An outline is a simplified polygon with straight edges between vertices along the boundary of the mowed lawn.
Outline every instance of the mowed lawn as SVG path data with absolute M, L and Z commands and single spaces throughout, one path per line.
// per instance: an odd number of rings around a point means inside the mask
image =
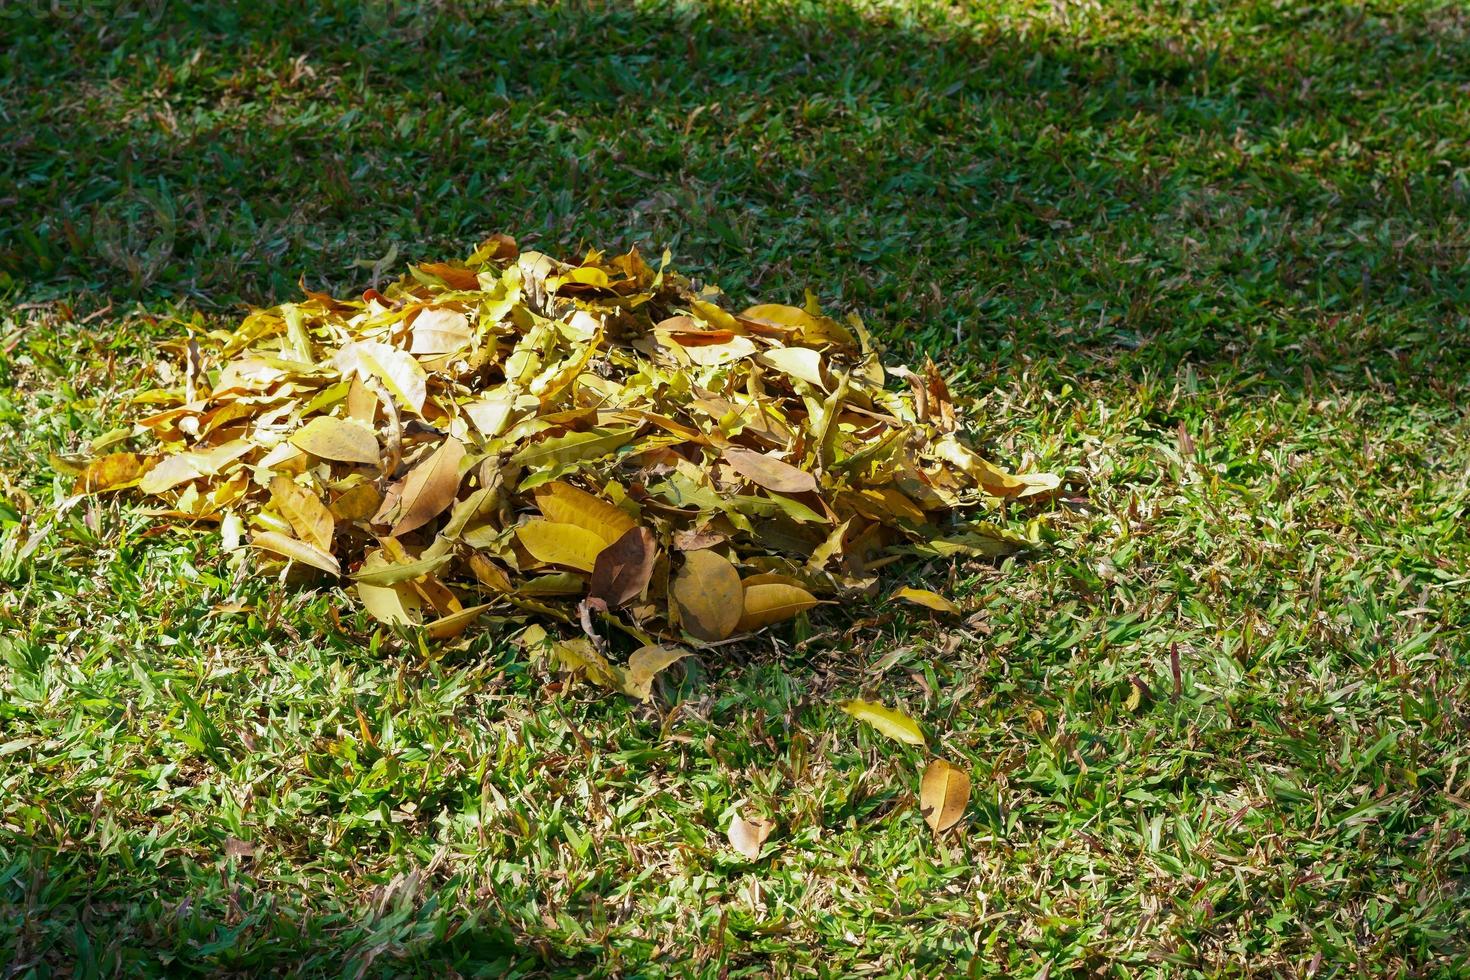
M 1463 976 L 1470 972 L 1470 387 L 1470 11 L 1458 2 L 1218 2 L 774 3 L 104 3 L 34 1 L 0 7 L 0 977 L 300 974 L 304 976 Z M 1007 560 L 894 566 L 889 582 L 943 589 L 975 616 L 949 622 L 875 599 L 673 670 L 650 704 L 571 689 L 491 629 L 452 649 L 379 630 L 344 592 L 265 581 L 220 552 L 217 531 L 156 523 L 126 496 L 51 511 L 71 487 L 50 462 L 126 422 L 130 395 L 157 383 L 162 342 L 312 287 L 357 291 L 415 261 L 458 257 L 497 230 L 557 255 L 639 243 L 743 302 L 801 302 L 804 288 L 867 319 L 898 362 L 933 356 L 981 403 L 985 442 L 995 459 L 1065 474 L 1063 500 L 1000 520 L 1042 520 L 1047 547 Z M 915 800 L 926 755 L 861 726 L 835 706 L 856 696 L 907 710 L 975 785 L 959 831 L 936 842 Z M 778 823 L 760 860 L 742 859 L 723 835 L 734 810 Z

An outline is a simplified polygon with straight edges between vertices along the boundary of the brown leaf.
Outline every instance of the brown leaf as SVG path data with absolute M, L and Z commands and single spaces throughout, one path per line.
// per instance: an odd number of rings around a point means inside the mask
M 818 485 L 814 475 L 772 456 L 739 447 L 730 446 L 724 450 L 724 457 L 737 472 L 748 480 L 766 489 L 785 494 L 798 494 L 818 490 Z
M 474 290 L 479 288 L 478 276 L 474 271 L 447 263 L 438 262 L 421 264 L 419 268 L 426 273 L 439 277 L 451 288 L 459 290 Z
M 926 768 L 921 779 L 920 798 L 921 811 L 926 822 L 937 835 L 953 827 L 961 818 L 967 805 L 971 786 L 970 776 L 942 759 L 935 758 Z
M 420 527 L 436 517 L 452 503 L 458 493 L 461 477 L 459 467 L 466 454 L 464 445 L 457 439 L 447 438 L 431 456 L 413 468 L 404 479 L 400 505 L 400 517 L 393 527 L 392 533 L 395 537 Z
M 674 577 L 670 597 L 681 627 L 692 636 L 707 642 L 722 640 L 733 634 L 740 619 L 743 607 L 744 592 L 737 570 L 728 560 L 713 551 L 701 550 L 684 554 L 684 563 Z
M 654 534 L 646 528 L 636 527 L 629 530 L 598 554 L 593 566 L 590 584 L 589 596 L 603 600 L 609 608 L 616 608 L 641 594 L 650 580 L 658 553 Z

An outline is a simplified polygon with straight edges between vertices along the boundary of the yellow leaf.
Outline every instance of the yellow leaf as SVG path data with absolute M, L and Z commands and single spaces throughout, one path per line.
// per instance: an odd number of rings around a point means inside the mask
M 73 489 L 73 494 L 89 494 L 113 491 L 136 486 L 145 474 L 151 461 L 133 453 L 124 452 L 107 455 L 90 460 L 77 476 Z
M 787 375 L 824 390 L 826 385 L 822 372 L 822 355 L 814 349 L 801 347 L 783 347 L 764 351 L 757 356 L 756 361 Z
M 600 536 L 578 525 L 537 519 L 532 519 L 517 526 L 515 530 L 517 538 L 530 554 L 541 562 L 565 566 L 588 572 L 592 571 L 598 554 L 607 546 L 607 542 Z
M 420 620 L 423 600 L 411 586 L 405 584 L 378 586 L 358 581 L 355 586 L 360 602 L 373 618 L 387 625 L 416 625 Z
M 343 492 L 328 504 L 331 513 L 339 520 L 351 522 L 365 521 L 371 518 L 381 505 L 383 497 L 371 482 L 363 482 L 351 487 Z
M 274 531 L 264 531 L 253 534 L 251 541 L 252 546 L 318 569 L 333 575 L 340 575 L 340 568 L 337 561 L 333 556 L 310 544 Z
M 423 368 L 411 354 L 387 344 L 373 341 L 357 341 L 344 344 L 333 357 L 333 365 L 346 376 L 377 377 L 395 401 L 422 415 L 427 393 L 427 377 Z
M 638 431 L 632 428 L 616 430 L 595 429 L 583 432 L 574 432 L 561 436 L 548 438 L 522 449 L 511 458 L 511 462 L 532 469 L 552 464 L 575 462 L 600 458 L 613 452 L 633 439 Z
M 656 645 L 649 645 L 640 648 L 630 655 L 625 673 L 625 692 L 641 700 L 648 700 L 651 695 L 653 680 L 662 670 L 690 655 L 692 651 L 679 647 Z
M 916 723 L 907 715 L 879 704 L 858 700 L 851 700 L 840 705 L 842 710 L 853 717 L 868 724 L 889 737 L 907 744 L 923 746 L 926 742 L 924 735 Z
M 608 544 L 612 544 L 635 526 L 635 520 L 624 511 L 600 498 L 561 481 L 555 481 L 536 488 L 534 494 L 537 505 L 545 517 L 552 522 L 575 524 L 595 533 Z
M 737 570 L 729 561 L 713 551 L 700 550 L 684 553 L 684 563 L 674 578 L 670 588 L 670 600 L 681 627 L 692 636 L 707 642 L 723 640 L 734 632 L 742 614 L 744 591 Z
M 935 834 L 940 834 L 952 827 L 960 820 L 967 805 L 971 786 L 970 777 L 964 772 L 942 759 L 934 759 L 926 768 L 922 776 L 919 799 L 922 815 Z
M 271 482 L 272 501 L 278 511 L 287 519 L 298 538 L 324 552 L 330 553 L 335 523 L 333 516 L 313 492 L 301 486 L 286 475 L 276 475 Z
M 432 639 L 443 640 L 461 634 L 470 626 L 486 611 L 492 607 L 495 603 L 487 603 L 466 608 L 450 614 L 432 622 L 425 624 L 424 630 Z
M 736 628 L 738 632 L 750 632 L 774 623 L 791 618 L 817 605 L 819 601 L 803 588 L 781 582 L 763 582 L 744 587 L 742 609 Z
M 139 489 L 145 494 L 159 494 L 183 483 L 202 477 L 215 475 L 226 466 L 255 448 L 253 443 L 243 439 L 238 439 L 210 449 L 189 451 L 165 458 L 146 473 L 139 482 Z
M 447 438 L 433 454 L 413 468 L 405 477 L 402 490 L 400 516 L 393 528 L 392 535 L 397 536 L 420 527 L 436 517 L 452 503 L 457 495 L 461 478 L 459 467 L 466 454 L 465 446 L 457 439 Z
M 933 591 L 905 586 L 894 591 L 892 598 L 901 600 L 928 608 L 934 611 L 954 615 L 960 615 L 961 611 L 954 603 Z
M 389 586 L 419 578 L 431 574 L 448 563 L 454 555 L 448 553 L 431 555 L 415 559 L 405 555 L 409 560 L 394 561 L 381 551 L 374 551 L 367 555 L 358 571 L 351 576 L 358 583 L 373 586 Z M 390 537 L 386 542 L 394 541 Z
M 319 415 L 292 434 L 288 441 L 298 448 L 322 459 L 372 465 L 380 462 L 380 452 L 378 441 L 372 430 L 361 422 Z

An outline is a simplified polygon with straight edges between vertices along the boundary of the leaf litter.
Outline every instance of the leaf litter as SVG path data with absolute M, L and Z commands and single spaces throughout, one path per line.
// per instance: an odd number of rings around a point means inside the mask
M 594 683 L 646 700 L 656 673 L 696 649 L 772 628 L 824 604 L 873 597 L 881 568 L 906 556 L 996 556 L 1027 546 L 1036 538 L 983 519 L 1002 500 L 1048 496 L 1059 484 L 1052 474 L 1011 474 L 981 456 L 972 443 L 965 412 L 932 362 L 917 371 L 886 363 L 858 316 L 825 316 L 810 292 L 803 307 L 761 303 L 737 313 L 663 262 L 655 270 L 635 251 L 609 257 L 593 250 L 576 264 L 527 250 L 502 234 L 486 241 L 464 263 L 424 263 L 385 288 L 344 300 L 304 288 L 304 300 L 250 312 L 234 329 L 209 331 L 174 342 L 176 384 L 142 393 L 132 433 L 150 438 L 152 449 L 96 456 L 77 467 L 75 495 L 130 489 L 157 499 L 161 519 L 219 522 L 227 545 L 250 546 L 267 573 L 284 561 L 348 581 L 366 612 L 386 625 L 422 627 L 433 640 L 458 636 L 479 622 L 525 626 L 520 640 Z M 867 705 L 852 713 L 909 742 L 917 731 Z M 955 607 L 934 593 L 902 588 L 895 596 L 946 613 Z

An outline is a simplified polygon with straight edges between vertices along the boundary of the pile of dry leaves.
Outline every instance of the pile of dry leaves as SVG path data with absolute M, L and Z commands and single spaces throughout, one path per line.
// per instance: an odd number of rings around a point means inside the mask
M 350 580 L 363 607 L 385 624 L 419 624 L 435 639 L 458 634 L 479 620 L 530 622 L 524 635 L 594 682 L 646 698 L 654 675 L 694 646 L 719 643 L 797 616 L 824 601 L 873 593 L 876 570 L 904 554 L 999 554 L 1025 541 L 964 515 L 989 503 L 1051 491 L 1054 476 L 1007 474 L 967 447 L 954 401 L 932 364 L 919 373 L 883 364 L 860 320 L 824 317 L 811 297 L 804 308 L 763 304 L 732 314 L 666 266 L 654 271 L 636 252 L 564 264 L 497 235 L 461 264 L 424 264 L 388 288 L 345 301 L 307 290 L 305 300 L 251 313 L 236 329 L 181 340 L 174 386 L 141 395 L 151 411 L 133 429 L 157 441 L 153 451 L 93 457 L 76 476 L 78 494 L 134 489 L 163 500 L 159 515 L 221 524 L 227 548 L 257 548 L 265 568 L 284 560 Z M 908 589 L 913 600 L 943 607 L 940 596 Z

